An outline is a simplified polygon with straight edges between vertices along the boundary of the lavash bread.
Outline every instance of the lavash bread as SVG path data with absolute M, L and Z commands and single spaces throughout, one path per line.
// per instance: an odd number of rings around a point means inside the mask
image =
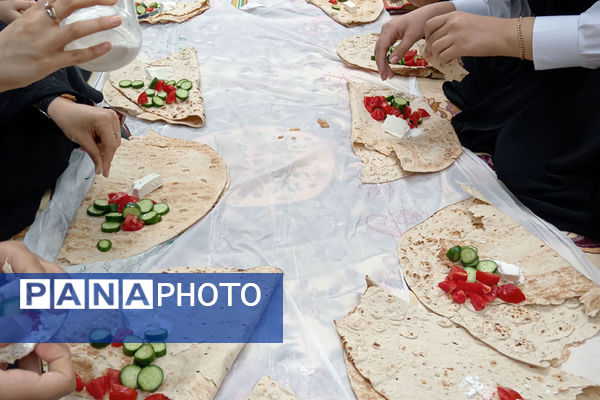
M 297 400 L 296 395 L 290 390 L 282 387 L 269 376 L 264 376 L 258 381 L 249 394 L 248 400 Z
M 431 66 L 441 72 L 446 80 L 455 80 L 460 81 L 469 73 L 463 67 L 460 62 L 458 58 L 453 60 L 447 64 L 443 64 L 436 56 L 433 55 L 427 58 L 427 59 Z M 421 40 L 416 43 L 420 54 L 425 54 L 425 50 L 426 44 L 425 40 Z
M 76 214 L 67 233 L 63 246 L 57 257 L 57 263 L 70 265 L 125 258 L 141 253 L 180 234 L 199 220 L 211 210 L 229 187 L 229 173 L 224 161 L 210 146 L 192 141 L 169 138 L 151 131 L 145 136 L 123 140 L 113 159 L 110 177 L 97 176 Z M 164 181 L 164 185 L 147 196 L 157 202 L 165 202 L 171 208 L 160 223 L 146 226 L 141 230 L 132 232 L 121 231 L 109 234 L 102 232 L 100 228 L 103 218 L 87 216 L 86 209 L 97 199 L 106 199 L 109 193 L 130 190 L 133 181 L 152 173 L 159 173 Z M 108 238 L 112 241 L 112 249 L 108 252 L 101 252 L 95 248 L 98 241 Z
M 354 151 L 363 163 L 361 178 L 362 183 L 380 183 L 392 181 L 415 173 L 434 172 L 442 170 L 450 166 L 462 152 L 462 147 L 449 121 L 436 114 L 430 107 L 425 98 L 404 93 L 400 93 L 386 86 L 363 83 L 347 82 L 349 93 L 352 116 L 352 133 L 351 138 Z M 399 139 L 385 132 L 383 128 L 383 122 L 374 120 L 365 108 L 364 103 L 364 96 L 388 96 L 392 94 L 400 95 L 410 101 L 410 106 L 415 111 L 419 108 L 426 109 L 431 116 L 424 119 L 419 128 L 423 133 L 418 136 Z
M 204 109 L 200 88 L 200 75 L 195 47 L 188 47 L 170 56 L 146 63 L 136 58 L 133 62 L 118 70 L 111 72 L 104 86 L 103 91 L 105 101 L 113 107 L 123 112 L 148 121 L 162 121 L 173 124 L 178 124 L 193 127 L 203 127 L 205 118 Z M 137 100 L 143 89 L 125 88 L 118 87 L 121 80 L 144 80 L 146 89 L 150 80 L 146 75 L 146 67 L 168 66 L 173 68 L 172 80 L 189 79 L 193 84 L 188 99 L 182 102 L 178 101 L 172 104 L 167 104 L 162 107 L 153 107 L 145 108 L 137 104 Z
M 512 388 L 528 399 L 542 399 L 551 398 L 557 400 L 574 400 L 591 384 L 586 380 L 553 368 L 532 367 L 503 356 L 477 340 L 447 319 L 425 310 L 414 307 L 403 300 L 388 294 L 378 286 L 369 286 L 356 308 L 336 324 L 346 355 L 363 379 L 357 381 L 366 390 L 370 384 L 372 390 L 355 393 L 359 400 L 450 399 L 469 398 L 479 400 L 490 397 L 466 395 L 472 387 L 464 379 L 473 376 L 493 394 L 497 385 Z
M 568 349 L 596 335 L 600 330 L 600 316 L 596 315 L 600 296 L 598 286 L 583 275 L 544 243 L 526 230 L 514 220 L 481 199 L 470 198 L 442 209 L 422 223 L 412 228 L 403 235 L 398 247 L 398 254 L 407 284 L 427 308 L 463 327 L 473 335 L 507 356 L 523 362 L 538 366 L 558 365 L 568 357 Z M 447 249 L 455 245 L 472 245 L 478 248 L 480 259 L 493 259 L 518 265 L 526 281 L 519 285 L 527 300 L 520 304 L 507 304 L 498 299 L 488 304 L 485 309 L 475 312 L 469 302 L 462 305 L 456 303 L 436 285 L 445 279 L 452 263 L 445 255 Z
M 327 0 L 307 0 L 307 2 L 315 5 L 320 8 L 335 21 L 345 26 L 351 26 L 365 24 L 376 21 L 383 10 L 383 2 L 379 0 L 353 0 L 357 7 L 355 15 L 345 10 L 343 3 L 338 3 L 340 10 L 336 10 L 332 8 L 332 4 Z
M 152 365 L 158 365 L 164 371 L 164 381 L 158 392 L 174 400 L 212 400 L 218 392 L 219 388 L 229 372 L 236 358 L 245 345 L 241 343 L 201 343 L 197 344 L 183 343 L 168 343 L 166 355 L 155 360 Z M 74 371 L 81 376 L 84 382 L 88 382 L 93 379 L 106 374 L 108 368 L 121 369 L 132 362 L 132 357 L 125 356 L 122 349 L 110 346 L 100 349 L 94 348 L 88 344 L 70 344 Z M 271 266 L 262 266 L 248 269 L 213 267 L 187 267 L 170 268 L 154 272 L 173 273 L 282 273 L 281 269 Z M 66 396 L 62 400 L 91 399 L 86 390 Z
M 355 67 L 378 72 L 377 62 L 370 58 L 375 54 L 375 46 L 380 34 L 375 33 L 369 33 L 355 36 L 344 39 L 337 47 L 337 54 L 348 65 Z M 392 71 L 398 75 L 412 77 L 422 77 L 443 78 L 443 75 L 430 66 L 425 67 L 421 66 L 410 66 L 395 64 L 389 64 Z M 424 43 L 424 39 L 421 39 L 410 48 L 420 51 L 421 43 Z
M 197 0 L 193 1 L 179 1 L 172 9 L 166 10 L 152 16 L 140 19 L 140 22 L 144 22 L 152 24 L 173 22 L 180 23 L 184 22 L 202 13 L 210 8 L 210 4 L 209 0 Z

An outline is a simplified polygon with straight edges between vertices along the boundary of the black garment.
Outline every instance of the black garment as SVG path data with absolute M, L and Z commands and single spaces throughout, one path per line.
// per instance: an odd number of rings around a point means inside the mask
M 41 103 L 48 103 L 60 94 L 71 94 L 77 98 L 78 103 L 102 102 L 102 94 L 88 85 L 83 78 L 79 69 L 75 67 L 69 67 L 55 72 L 47 77 L 24 88 L 8 91 L 0 94 L 0 209 L 5 210 L 0 227 L 0 240 L 8 239 L 32 223 L 44 192 L 55 185 L 56 180 L 68 165 L 68 161 L 75 144 L 66 138 L 56 124 L 40 112 L 35 106 Z
M 596 106 L 600 86 L 600 69 L 570 68 L 540 71 L 534 71 L 533 62 L 511 58 L 491 57 L 487 58 L 463 58 L 465 66 L 470 73 L 462 82 L 446 82 L 443 87 L 447 98 L 463 111 L 452 119 L 452 123 L 463 145 L 476 152 L 487 152 L 493 155 L 498 176 L 515 195 L 530 209 L 559 228 L 600 239 L 600 114 Z M 555 15 L 578 14 L 590 7 L 595 1 L 532 1 L 529 6 L 536 15 Z

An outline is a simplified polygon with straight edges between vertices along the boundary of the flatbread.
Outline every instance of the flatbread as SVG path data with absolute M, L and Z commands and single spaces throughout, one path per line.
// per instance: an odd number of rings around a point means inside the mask
M 184 22 L 196 16 L 201 14 L 210 8 L 210 4 L 209 0 L 197 0 L 195 1 L 179 1 L 173 8 L 139 20 L 140 22 L 144 22 L 152 24 L 173 22 L 180 23 Z
M 307 0 L 307 2 L 315 5 L 320 8 L 335 21 L 345 26 L 351 26 L 365 24 L 376 21 L 383 10 L 383 2 L 379 0 L 351 0 L 356 4 L 357 8 L 356 13 L 352 14 L 345 10 L 343 3 L 339 2 L 337 4 L 340 8 L 340 10 L 336 10 L 332 8 L 332 4 L 327 0 Z
M 162 121 L 173 124 L 178 124 L 193 127 L 203 127 L 205 118 L 204 109 L 200 88 L 200 76 L 196 51 L 194 47 L 189 47 L 170 56 L 147 63 L 137 59 L 121 69 L 111 72 L 104 86 L 103 91 L 105 101 L 115 108 L 141 119 L 152 121 Z M 173 68 L 173 76 L 169 79 L 177 81 L 184 78 L 190 80 L 193 84 L 187 100 L 182 102 L 178 101 L 173 104 L 168 104 L 162 107 L 153 107 L 145 108 L 137 105 L 137 100 L 143 89 L 120 88 L 118 83 L 122 80 L 144 80 L 146 89 L 150 81 L 146 75 L 146 68 L 150 66 L 168 66 Z
M 355 67 L 378 72 L 378 68 L 376 62 L 370 58 L 375 54 L 375 46 L 379 36 L 377 33 L 369 33 L 355 36 L 344 39 L 337 47 L 337 54 L 348 65 Z M 389 64 L 391 70 L 398 75 L 412 77 L 421 77 L 444 78 L 444 75 L 437 71 L 431 66 L 424 67 L 420 66 L 409 66 L 394 64 Z M 410 48 L 415 49 L 420 52 L 421 44 L 425 42 L 422 38 Z
M 447 64 L 442 64 L 438 57 L 432 56 L 427 58 L 427 59 L 431 66 L 441 72 L 446 80 L 455 80 L 460 81 L 469 73 L 463 67 L 459 59 L 458 58 L 453 60 Z M 425 50 L 426 42 L 422 40 L 418 42 L 418 48 L 420 54 L 425 54 Z
M 354 381 L 362 385 L 363 391 L 354 390 L 358 400 L 447 399 L 469 399 L 480 400 L 492 398 L 476 393 L 471 396 L 466 395 L 474 387 L 466 381 L 475 379 L 492 394 L 499 384 L 516 390 L 526 399 L 545 399 L 551 394 L 554 400 L 575 400 L 590 384 L 587 380 L 553 368 L 532 367 L 503 356 L 471 336 L 463 329 L 455 325 L 447 319 L 425 310 L 413 306 L 401 299 L 388 294 L 378 286 L 369 286 L 356 308 L 336 324 L 347 358 L 360 376 Z
M 249 395 L 248 400 L 297 400 L 296 395 L 290 390 L 282 387 L 269 376 L 263 376 L 256 384 Z
M 113 160 L 110 177 L 97 176 L 75 216 L 68 231 L 64 242 L 56 261 L 62 264 L 77 264 L 125 258 L 141 253 L 178 235 L 198 221 L 212 209 L 227 189 L 229 185 L 229 174 L 223 159 L 210 146 L 192 141 L 169 138 L 151 131 L 145 136 L 123 140 Z M 158 202 L 166 202 L 170 208 L 170 212 L 163 217 L 163 221 L 134 232 L 119 232 L 107 234 L 99 230 L 103 218 L 87 216 L 86 209 L 97 199 L 105 199 L 109 193 L 119 191 L 129 191 L 133 181 L 152 173 L 161 174 L 165 184 L 147 196 Z M 101 239 L 111 239 L 112 247 L 109 252 L 101 252 L 96 249 L 96 243 Z
M 179 400 L 212 400 L 229 372 L 236 358 L 245 345 L 241 343 L 202 343 L 198 344 L 182 343 L 167 343 L 167 356 L 156 359 L 152 364 L 161 367 L 165 375 L 163 384 L 158 391 L 170 399 Z M 87 344 L 70 344 L 74 371 L 81 376 L 84 382 L 106 374 L 107 368 L 120 369 L 132 362 L 132 358 L 124 355 L 122 349 L 109 346 L 102 349 L 96 349 Z M 170 268 L 159 272 L 173 273 L 283 273 L 279 268 L 268 266 L 262 266 L 248 269 L 204 267 L 184 267 Z M 91 399 L 86 390 L 66 396 L 62 400 Z
M 352 134 L 351 138 L 354 151 L 363 162 L 363 169 L 361 173 L 361 181 L 365 183 L 379 183 L 392 181 L 412 174 L 416 172 L 436 172 L 449 167 L 462 152 L 462 147 L 449 121 L 441 117 L 431 109 L 425 98 L 398 92 L 386 86 L 363 83 L 348 82 L 349 93 L 352 116 Z M 385 132 L 382 127 L 383 122 L 374 120 L 364 107 L 364 96 L 388 96 L 395 93 L 409 100 L 412 109 L 424 108 L 431 116 L 425 119 L 420 127 L 422 134 L 415 137 L 399 139 Z
M 543 242 L 535 237 L 515 221 L 491 205 L 479 199 L 470 198 L 442 209 L 425 221 L 406 232 L 402 237 L 398 247 L 398 254 L 407 284 L 423 304 L 435 313 L 445 316 L 500 352 L 517 360 L 538 366 L 558 365 L 568 357 L 568 348 L 596 335 L 600 330 L 600 316 L 596 315 L 600 294 L 597 285 L 588 279 Z M 528 300 L 518 305 L 508 304 L 498 300 L 488 304 L 484 310 L 475 312 L 469 302 L 459 305 L 437 287 L 437 283 L 444 280 L 452 264 L 445 256 L 447 249 L 455 245 L 468 245 L 477 247 L 481 259 L 494 259 L 518 265 L 525 279 L 524 283 L 518 285 Z

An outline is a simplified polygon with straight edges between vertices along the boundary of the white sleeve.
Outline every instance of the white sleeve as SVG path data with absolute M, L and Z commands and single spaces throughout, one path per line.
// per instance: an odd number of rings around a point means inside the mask
M 534 24 L 532 41 L 534 66 L 536 70 L 540 70 L 570 67 L 582 67 L 594 69 L 600 67 L 600 1 L 597 1 L 585 12 L 580 15 L 536 17 Z
M 526 0 L 452 0 L 457 10 L 474 14 L 507 18 L 522 16 L 528 16 L 531 14 L 529 6 Z

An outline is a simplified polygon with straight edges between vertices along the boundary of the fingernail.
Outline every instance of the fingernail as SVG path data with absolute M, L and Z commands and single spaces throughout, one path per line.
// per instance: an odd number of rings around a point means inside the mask
M 110 50 L 112 46 L 110 42 L 104 42 L 99 45 L 101 51 L 108 51 Z
M 390 63 L 395 64 L 399 61 L 399 57 L 395 55 L 391 57 L 390 58 Z
M 114 26 L 117 26 L 121 24 L 122 20 L 120 16 L 112 16 L 109 21 L 110 21 L 110 24 Z

